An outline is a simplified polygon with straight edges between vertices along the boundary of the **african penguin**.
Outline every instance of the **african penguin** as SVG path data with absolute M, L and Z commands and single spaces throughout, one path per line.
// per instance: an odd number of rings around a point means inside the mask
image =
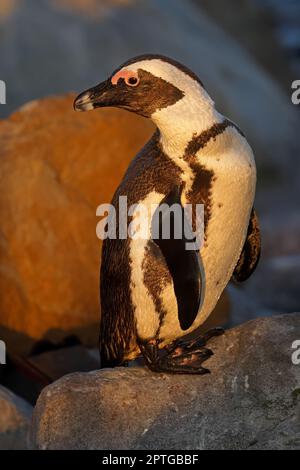
M 134 58 L 121 65 L 107 80 L 79 95 L 74 102 L 75 110 L 84 111 L 107 106 L 119 107 L 151 119 L 157 128 L 153 136 L 131 162 L 112 200 L 112 205 L 118 210 L 120 196 L 127 196 L 128 206 L 141 203 L 146 207 L 178 204 L 182 209 L 188 204 L 204 204 L 204 243 L 199 250 L 186 250 L 184 234 L 180 240 L 173 236 L 168 240 L 152 236 L 151 226 L 144 238 L 108 239 L 103 241 L 101 272 L 101 319 L 100 347 L 102 367 L 124 364 L 142 353 L 150 370 L 174 373 L 202 374 L 210 371 L 201 365 L 213 352 L 204 346 L 210 338 L 224 331 L 217 328 L 192 341 L 183 338 L 202 324 L 213 310 L 223 290 L 232 277 L 238 282 L 247 279 L 255 269 L 260 255 L 260 238 L 258 222 L 253 206 L 256 182 L 256 169 L 253 153 L 244 135 L 235 124 L 220 114 L 198 77 L 186 67 L 171 59 L 158 55 L 146 55 Z M 163 224 L 163 215 L 159 223 Z

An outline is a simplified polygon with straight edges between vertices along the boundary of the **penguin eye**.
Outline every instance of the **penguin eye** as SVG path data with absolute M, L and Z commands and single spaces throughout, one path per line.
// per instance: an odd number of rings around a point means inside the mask
M 126 85 L 133 87 L 137 86 L 138 85 L 140 81 L 138 77 L 134 76 L 129 76 L 131 77 L 126 77 L 125 80 Z

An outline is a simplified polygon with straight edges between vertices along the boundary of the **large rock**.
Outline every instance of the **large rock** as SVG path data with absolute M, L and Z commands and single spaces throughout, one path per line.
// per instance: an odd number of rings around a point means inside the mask
M 74 112 L 72 107 L 73 95 L 67 97 L 46 99 L 28 104 L 5 121 L 0 121 L 0 176 L 1 192 L 0 213 L 1 217 L 0 248 L 1 267 L 0 280 L 0 338 L 6 340 L 8 348 L 22 353 L 27 351 L 31 344 L 30 338 L 40 338 L 45 336 L 53 340 L 59 340 L 68 333 L 80 331 L 80 336 L 88 343 L 97 344 L 99 313 L 99 279 L 100 241 L 96 236 L 96 226 L 99 220 L 96 216 L 96 208 L 101 203 L 108 203 L 130 160 L 153 132 L 151 123 L 133 114 L 115 110 L 83 114 Z
M 115 369 L 67 375 L 42 391 L 35 408 L 31 433 L 31 447 L 39 449 L 268 449 L 300 449 L 300 366 L 292 363 L 292 343 L 300 337 L 300 313 L 255 320 L 229 331 L 222 337 L 216 338 L 210 343 L 216 354 L 206 363 L 212 372 L 208 376 L 178 376 L 152 373 L 144 368 Z
M 25 401 L 8 390 L 4 387 L 0 385 L 0 450 L 8 450 L 27 449 L 27 437 L 32 411 L 32 407 Z
M 243 288 L 243 292 L 258 303 L 262 309 L 266 309 L 278 313 L 283 310 L 290 313 L 298 309 L 300 304 L 300 254 L 296 255 L 290 255 L 274 257 L 267 259 L 263 259 L 255 274 Z
M 269 210 L 265 217 L 261 217 L 262 249 L 262 256 L 259 264 L 253 275 L 246 282 L 236 286 L 230 286 L 228 290 L 231 302 L 231 324 L 236 325 L 257 316 L 265 316 L 272 313 L 279 313 L 283 311 L 290 313 L 299 309 L 300 301 L 300 219 L 299 210 L 291 210 L 292 204 L 287 204 L 284 208 L 275 206 L 277 210 Z

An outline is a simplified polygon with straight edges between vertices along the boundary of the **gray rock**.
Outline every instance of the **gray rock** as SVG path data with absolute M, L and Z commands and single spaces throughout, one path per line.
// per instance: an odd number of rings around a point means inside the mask
M 289 204 L 285 201 L 285 207 L 273 209 L 270 201 L 268 214 L 263 214 L 260 218 L 262 245 L 262 255 L 258 266 L 252 276 L 244 283 L 237 285 L 229 285 L 227 289 L 230 298 L 231 310 L 230 327 L 260 316 L 267 316 L 283 312 L 290 313 L 299 310 L 300 302 L 300 219 L 299 210 L 291 209 L 295 200 Z
M 263 256 L 269 258 L 274 257 L 291 255 L 294 256 L 300 255 L 300 218 L 298 197 L 288 202 L 284 200 L 285 207 L 279 207 L 279 210 L 273 211 L 269 209 L 267 215 L 264 215 L 261 221 L 262 238 L 263 244 Z M 269 201 L 268 207 L 272 207 L 272 201 Z
M 227 289 L 229 296 L 231 308 L 230 319 L 230 326 L 237 325 L 254 318 L 278 314 L 283 311 L 290 313 L 299 310 L 300 302 L 300 254 L 275 256 L 270 258 L 263 257 L 254 274 L 246 282 L 239 285 L 229 285 Z
M 259 317 L 265 317 L 270 316 L 277 313 L 275 309 L 265 307 L 259 295 L 259 289 L 257 288 L 258 292 L 250 294 L 247 289 L 247 285 L 238 285 L 230 283 L 227 287 L 226 290 L 228 294 L 230 303 L 230 319 L 227 325 L 229 327 L 233 327 Z
M 292 314 L 254 320 L 226 332 L 223 337 L 216 338 L 210 343 L 216 354 L 207 362 L 212 374 L 204 376 L 178 376 L 152 373 L 144 368 L 121 368 L 85 373 L 77 373 L 66 376 L 44 389 L 38 400 L 34 413 L 31 435 L 31 447 L 39 449 L 256 449 L 264 448 L 283 449 L 300 449 L 300 365 L 292 365 L 292 343 L 300 337 L 300 314 Z
M 300 303 L 300 255 L 285 255 L 268 258 L 263 258 L 255 273 L 247 282 L 243 290 L 247 297 L 254 298 L 256 302 L 260 305 L 262 311 L 267 310 L 279 313 L 282 311 L 289 313 L 299 309 Z
M 32 413 L 32 407 L 21 398 L 17 396 L 7 389 L 0 385 L 0 450 L 8 450 L 27 449 L 27 436 Z

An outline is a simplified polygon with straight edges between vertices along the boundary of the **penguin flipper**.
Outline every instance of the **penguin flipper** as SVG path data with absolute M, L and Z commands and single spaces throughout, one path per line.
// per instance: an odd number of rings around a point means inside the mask
M 242 282 L 249 278 L 256 268 L 260 257 L 261 247 L 260 230 L 259 225 L 258 218 L 253 207 L 250 217 L 246 240 L 242 251 L 239 259 L 232 276 L 233 280 L 238 282 Z
M 181 196 L 182 188 L 176 185 L 162 201 L 156 210 L 153 216 L 151 229 L 153 241 L 158 245 L 164 257 L 170 273 L 172 277 L 178 308 L 178 318 L 182 330 L 187 330 L 193 323 L 197 315 L 201 302 L 202 284 L 198 250 L 194 249 L 193 250 L 187 249 L 187 244 L 195 241 L 188 221 L 181 203 Z M 175 217 L 171 206 L 176 205 Z M 164 238 L 164 234 L 169 236 Z M 186 234 L 187 230 L 191 233 Z

